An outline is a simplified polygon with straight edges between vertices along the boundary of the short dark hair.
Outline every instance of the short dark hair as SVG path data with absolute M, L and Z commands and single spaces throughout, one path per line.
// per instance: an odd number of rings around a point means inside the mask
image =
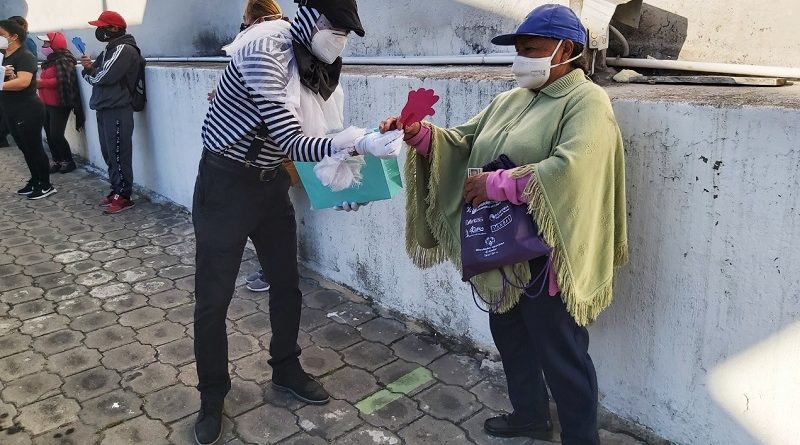
M 0 27 L 7 31 L 11 35 L 17 35 L 22 44 L 27 38 L 28 33 L 25 29 L 14 20 L 9 19 L 7 20 L 0 20 Z
M 575 57 L 580 55 L 582 56 L 570 62 L 573 67 L 580 69 L 585 73 L 588 74 L 589 70 L 588 64 L 587 55 L 584 51 L 586 46 L 573 41 L 574 47 L 570 57 L 571 58 Z
M 22 27 L 23 27 L 26 32 L 28 31 L 28 23 L 26 19 L 24 17 L 20 16 L 11 16 L 13 17 L 9 17 L 9 20 L 16 22 L 16 23 Z

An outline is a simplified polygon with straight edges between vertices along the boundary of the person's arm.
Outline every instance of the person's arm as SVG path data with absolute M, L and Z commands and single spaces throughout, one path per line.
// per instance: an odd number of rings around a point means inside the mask
M 118 84 L 127 76 L 134 64 L 139 59 L 138 51 L 129 45 L 124 44 L 116 46 L 111 52 L 106 51 L 102 65 L 98 67 L 96 62 L 91 71 L 84 70 L 83 75 L 86 80 L 92 85 L 103 86 Z
M 20 91 L 24 90 L 29 87 L 33 79 L 33 73 L 25 71 L 18 71 L 15 79 L 3 82 L 3 91 Z

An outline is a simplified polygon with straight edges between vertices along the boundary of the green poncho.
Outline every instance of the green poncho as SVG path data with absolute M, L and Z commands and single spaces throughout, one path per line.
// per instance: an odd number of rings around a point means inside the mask
M 489 106 L 462 126 L 450 129 L 432 127 L 430 154 L 426 159 L 410 149 L 406 167 L 407 197 L 407 252 L 417 267 L 426 268 L 450 259 L 460 269 L 460 224 L 467 167 L 481 167 L 504 153 L 521 168 L 515 170 L 513 177 L 522 177 L 533 173 L 523 196 L 529 201 L 529 212 L 535 219 L 547 244 L 553 248 L 553 263 L 562 297 L 570 313 L 580 325 L 589 324 L 611 302 L 614 268 L 627 262 L 625 180 L 623 144 L 608 96 L 579 70 L 575 70 L 542 90 L 539 94 L 527 89 L 518 88 L 497 96 Z M 496 311 L 505 313 L 517 304 L 521 295 L 503 295 L 501 273 L 494 271 L 474 277 L 473 282 L 484 299 L 503 303 Z M 531 280 L 528 264 L 518 264 L 513 267 L 520 278 Z M 508 267 L 506 276 L 514 276 Z

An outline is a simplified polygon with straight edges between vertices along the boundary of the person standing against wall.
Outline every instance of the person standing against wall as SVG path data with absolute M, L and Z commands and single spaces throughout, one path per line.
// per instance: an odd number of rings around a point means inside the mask
M 101 151 L 108 168 L 111 192 L 99 202 L 105 209 L 105 214 L 114 214 L 133 207 L 134 203 L 131 199 L 133 183 L 132 152 L 132 138 L 134 126 L 132 100 L 132 95 L 138 76 L 142 58 L 134 37 L 126 32 L 128 24 L 121 15 L 112 11 L 105 11 L 94 21 L 88 23 L 96 28 L 95 35 L 98 40 L 108 44 L 94 62 L 86 55 L 81 58 L 84 79 L 93 86 L 90 102 L 90 108 L 96 111 Z
M 46 108 L 45 130 L 52 157 L 50 173 L 67 173 L 75 170 L 76 166 L 74 161 L 69 143 L 65 136 L 66 125 L 71 112 L 75 111 L 76 121 L 76 128 L 79 132 L 83 128 L 85 119 L 75 67 L 78 63 L 68 48 L 65 36 L 60 31 L 37 37 L 44 42 L 42 52 L 48 57 L 42 65 L 42 73 L 38 83 L 39 94 Z
M 6 46 L 3 64 L 6 66 L 4 80 L 0 89 L 0 106 L 6 119 L 11 133 L 24 155 L 31 177 L 25 186 L 17 192 L 33 200 L 42 199 L 57 192 L 50 182 L 48 159 L 43 147 L 41 135 L 44 121 L 45 110 L 43 105 L 36 94 L 36 74 L 38 70 L 36 57 L 23 47 L 23 43 L 27 36 L 26 31 L 16 22 L 4 19 L 0 24 L 0 47 Z
M 24 47 L 36 57 L 38 49 L 36 44 L 32 37 L 28 35 L 25 40 Z M 28 33 L 29 27 L 27 20 L 21 16 L 13 16 L 8 19 L 13 21 L 19 25 Z

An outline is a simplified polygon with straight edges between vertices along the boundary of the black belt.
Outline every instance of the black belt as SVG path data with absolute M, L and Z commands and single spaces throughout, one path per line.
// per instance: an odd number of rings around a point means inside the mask
M 272 169 L 261 169 L 253 167 L 241 162 L 216 153 L 204 148 L 203 155 L 204 161 L 214 166 L 236 175 L 252 181 L 265 182 L 270 182 L 275 179 L 283 168 L 282 166 Z

